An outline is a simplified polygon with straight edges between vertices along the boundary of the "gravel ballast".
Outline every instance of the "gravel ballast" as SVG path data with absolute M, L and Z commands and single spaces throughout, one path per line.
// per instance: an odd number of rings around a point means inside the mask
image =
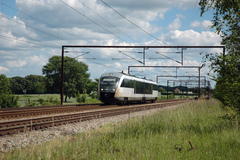
M 118 123 L 118 122 L 126 120 L 132 117 L 147 115 L 166 109 L 172 109 L 177 107 L 181 105 L 175 105 L 173 106 L 172 106 L 161 108 L 142 111 L 129 114 L 120 115 L 111 117 L 107 117 L 103 118 L 95 119 L 88 121 L 81 122 L 77 123 L 73 123 L 65 125 L 58 126 L 42 130 L 38 130 L 23 132 L 17 133 L 19 134 L 1 136 L 0 139 L 0 147 L 1 152 L 6 152 L 15 148 L 26 147 L 30 145 L 39 144 L 43 143 L 55 138 L 61 138 L 68 135 L 72 135 L 83 132 L 90 129 L 96 129 L 102 126 L 103 125 L 110 123 Z

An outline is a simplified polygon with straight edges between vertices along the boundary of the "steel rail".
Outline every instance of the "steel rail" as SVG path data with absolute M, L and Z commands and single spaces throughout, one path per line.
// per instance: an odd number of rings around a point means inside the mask
M 5 109 L 0 109 L 0 121 L 2 120 L 6 120 L 20 118 L 36 116 L 54 114 L 58 114 L 71 112 L 75 112 L 91 110 L 101 109 L 113 107 L 120 107 L 115 105 L 116 106 L 103 105 L 100 103 L 96 104 L 91 104 L 81 105 L 55 106 L 46 106 L 34 107 L 30 107 L 14 108 L 16 109 L 10 108 L 9 110 L 4 108 Z
M 156 103 L 144 104 L 136 106 L 121 107 L 110 109 L 101 110 L 84 112 L 79 113 L 75 113 L 63 115 L 51 116 L 47 117 L 35 118 L 21 120 L 13 121 L 1 122 L 0 125 L 0 135 L 11 134 L 18 133 L 18 132 L 35 130 L 50 127 L 56 126 L 64 124 L 73 123 L 77 122 L 90 120 L 100 118 L 124 114 L 140 111 L 145 110 L 156 108 L 161 108 L 167 106 L 178 104 L 186 102 L 186 100 L 177 100 L 179 101 L 174 101 L 168 102 L 170 101 L 160 103 Z

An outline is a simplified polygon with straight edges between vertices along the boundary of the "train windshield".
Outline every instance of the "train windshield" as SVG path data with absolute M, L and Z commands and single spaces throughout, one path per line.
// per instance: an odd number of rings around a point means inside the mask
M 118 82 L 120 79 L 116 77 L 105 77 L 101 78 L 100 84 L 101 82 L 101 84 L 110 85 L 115 85 L 117 82 L 118 84 Z
M 117 86 L 120 79 L 121 78 L 113 77 L 102 77 L 100 80 L 100 88 L 101 92 L 111 93 L 116 91 Z

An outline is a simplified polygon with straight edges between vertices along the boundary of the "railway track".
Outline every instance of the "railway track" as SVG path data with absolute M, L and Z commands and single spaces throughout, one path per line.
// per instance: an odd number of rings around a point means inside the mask
M 125 106 L 118 107 L 116 106 L 112 108 L 109 108 L 109 106 L 100 106 L 100 108 L 96 106 L 91 108 L 93 110 L 84 110 L 85 106 L 80 110 L 85 112 L 75 113 L 68 113 L 60 115 L 51 115 L 51 116 L 27 118 L 18 120 L 14 120 L 12 119 L 8 121 L 0 122 L 0 135 L 12 134 L 17 133 L 23 131 L 28 131 L 46 128 L 60 125 L 65 124 L 78 122 L 91 120 L 94 119 L 124 114 L 145 110 L 157 108 L 162 108 L 162 107 L 174 105 L 186 102 L 186 100 L 176 100 L 172 101 L 166 101 L 155 103 L 148 103 L 139 105 Z M 18 112 L 22 112 L 19 114 L 21 114 L 25 115 L 22 110 L 20 111 L 13 111 L 17 113 Z M 42 109 L 43 111 L 48 108 L 47 107 L 43 107 L 46 109 Z M 31 110 L 31 112 L 36 112 L 36 110 Z M 29 109 L 25 111 L 29 112 Z M 40 111 L 39 107 L 37 110 Z M 74 108 L 74 112 L 76 111 Z M 64 107 L 59 107 L 62 108 Z
M 19 118 L 30 117 L 34 117 L 44 115 L 64 113 L 72 112 L 76 112 L 90 110 L 101 109 L 113 107 L 120 107 L 116 105 L 103 105 L 100 103 L 97 104 L 93 104 L 77 105 L 52 106 L 48 106 L 30 107 L 12 108 L 6 108 L 0 109 L 0 121 L 2 120 L 6 120 Z M 163 102 L 176 101 L 180 101 L 176 99 L 177 100 L 170 100 L 158 101 L 155 103 Z
M 100 104 L 91 104 L 89 105 L 77 105 L 53 106 L 35 107 L 25 107 L 16 109 L 4 110 L 0 110 L 0 120 L 4 120 L 11 119 L 29 117 L 38 116 L 43 115 L 54 114 L 72 112 L 82 111 L 98 109 L 100 106 Z M 101 108 L 106 108 L 109 106 L 101 106 Z

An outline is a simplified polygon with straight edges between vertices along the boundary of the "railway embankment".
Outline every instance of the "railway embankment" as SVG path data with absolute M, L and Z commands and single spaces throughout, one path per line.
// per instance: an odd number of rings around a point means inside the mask
M 1 137 L 1 158 L 5 159 L 97 159 L 173 159 L 188 159 L 192 158 L 197 159 L 237 159 L 240 146 L 240 135 L 236 123 L 222 118 L 227 112 L 220 107 L 220 103 L 213 99 L 208 101 L 194 101 L 179 105 L 175 105 L 170 107 L 155 109 L 110 117 L 50 128 L 45 130 L 29 132 L 25 132 L 10 136 L 5 136 Z

